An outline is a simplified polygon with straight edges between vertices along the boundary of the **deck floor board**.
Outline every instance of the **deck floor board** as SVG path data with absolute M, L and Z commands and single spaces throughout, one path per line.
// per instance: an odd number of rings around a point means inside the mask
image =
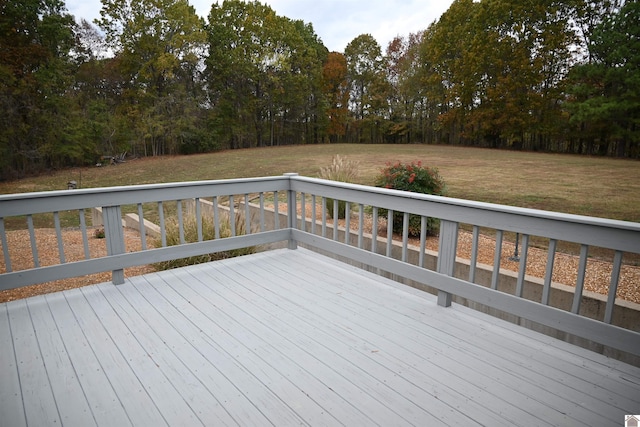
M 441 420 L 451 412 L 452 408 L 462 398 L 468 398 L 447 386 L 451 378 L 439 382 L 435 376 L 427 377 L 429 369 L 420 369 L 424 364 L 424 359 L 404 350 L 395 343 L 389 343 L 384 349 L 377 333 L 358 332 L 349 326 L 350 322 L 346 322 L 334 313 L 325 309 L 309 309 L 314 304 L 323 305 L 321 299 L 316 297 L 298 300 L 291 296 L 286 297 L 286 302 L 276 296 L 282 292 L 274 293 L 266 288 L 261 291 L 261 286 L 252 286 L 244 291 L 256 293 L 256 312 L 261 312 L 272 318 L 284 317 L 289 328 L 291 336 L 305 335 L 312 339 L 324 343 L 324 347 L 334 351 L 345 359 L 340 363 L 348 363 L 362 368 L 367 372 L 375 372 L 377 377 L 387 384 L 392 384 L 395 389 L 404 391 L 405 395 L 412 398 L 414 402 L 421 402 L 423 398 L 430 400 L 429 411 L 439 415 Z M 469 414 L 468 410 L 464 415 L 472 419 L 487 418 L 487 423 L 496 422 L 496 418 L 486 415 L 486 408 Z M 244 278 L 230 284 L 230 288 L 236 292 L 243 288 L 242 283 L 248 283 L 246 269 L 243 273 Z M 419 375 L 423 380 L 419 385 L 411 382 Z M 486 393 L 479 393 L 476 397 L 481 401 L 486 397 Z M 478 402 L 470 400 L 470 407 L 478 406 Z M 287 289 L 285 293 L 292 296 L 291 290 Z M 314 343 L 304 342 L 307 347 Z M 275 285 L 270 283 L 269 287 L 275 289 Z M 394 357 L 394 353 L 400 353 L 399 357 Z M 460 422 L 470 422 L 463 418 Z M 502 402 L 494 400 L 495 405 Z M 434 395 L 438 395 L 438 399 L 433 399 Z M 297 288 L 296 295 L 301 291 Z M 305 308 L 301 313 L 300 307 Z M 331 319 L 338 319 L 333 323 Z
M 31 320 L 28 305 L 26 299 L 10 305 L 8 309 L 9 320 L 12 327 L 13 345 L 20 382 L 20 390 L 22 395 L 26 418 L 36 425 L 43 425 L 60 424 L 59 408 L 56 404 L 54 393 L 50 383 L 48 374 L 38 341 L 38 337 Z M 40 306 L 46 310 L 46 306 Z M 38 402 L 34 404 L 30 402 Z
M 400 306 L 394 302 L 391 309 L 387 309 L 388 301 L 376 300 L 376 296 L 355 295 L 351 290 L 346 289 L 338 295 L 327 292 L 326 288 L 310 286 L 313 296 L 308 300 L 317 300 L 319 305 L 327 304 L 329 308 L 341 307 L 347 309 L 349 323 L 358 326 L 357 331 L 369 331 L 367 338 L 379 347 L 379 335 L 390 338 L 389 349 L 400 348 L 403 355 L 412 354 L 419 359 L 416 363 L 432 367 L 436 365 L 445 376 L 445 380 L 451 380 L 451 376 L 456 376 L 468 386 L 474 384 L 484 393 L 500 392 L 495 397 L 500 401 L 512 403 L 515 410 L 520 402 L 526 402 L 531 415 L 545 411 L 545 418 L 550 419 L 554 424 L 566 423 L 569 419 L 565 413 L 571 407 L 571 402 L 565 401 L 562 409 L 554 405 L 558 397 L 531 383 L 525 392 L 520 390 L 521 379 L 514 376 L 507 370 L 499 368 L 493 364 L 487 364 L 482 372 L 475 372 L 474 367 L 478 360 L 486 360 L 487 355 L 476 352 L 474 348 L 468 345 L 462 345 L 446 336 L 441 338 L 439 333 L 432 333 L 430 328 L 424 328 L 424 322 L 414 320 L 416 315 L 406 317 Z M 324 317 L 342 318 L 343 314 L 339 310 L 325 313 Z M 297 297 L 304 292 L 299 288 L 294 291 L 286 288 L 283 293 Z M 600 418 L 599 414 L 592 412 L 583 415 L 586 420 Z M 345 275 L 334 278 L 344 283 Z M 310 270 L 304 269 L 307 276 Z M 365 292 L 370 293 L 370 287 Z M 351 313 L 358 314 L 351 317 Z M 423 355 L 430 355 L 426 359 Z M 351 287 L 347 285 L 342 289 Z
M 483 425 L 500 426 L 561 425 L 621 426 L 625 414 L 637 413 L 640 403 L 640 369 L 460 306 L 438 307 L 435 297 L 303 249 L 283 249 L 135 277 L 118 286 L 108 283 L 0 304 L 0 425 L 124 426 L 190 425 Z
M 100 368 L 100 361 L 89 345 L 85 331 L 77 321 L 63 293 L 55 293 L 44 296 L 62 341 L 68 357 L 68 362 L 72 361 L 73 371 L 77 377 L 85 398 L 92 412 L 97 424 L 110 423 L 118 423 L 123 426 L 131 425 L 131 420 L 128 416 L 117 393 L 111 385 L 104 369 Z M 79 402 L 79 394 L 72 394 L 73 400 Z
M 356 383 L 350 384 L 349 387 L 356 387 L 376 400 L 373 404 L 383 405 L 391 408 L 401 406 L 396 403 L 401 400 L 407 408 L 403 413 L 379 414 L 379 417 L 391 415 L 391 420 L 406 417 L 419 417 L 416 419 L 428 421 L 433 415 L 415 403 L 426 397 L 416 386 L 410 389 L 409 384 L 392 383 L 400 378 L 385 374 L 379 365 L 373 364 L 359 352 L 348 352 L 351 348 L 347 346 L 342 346 L 342 341 L 332 338 L 340 330 L 333 328 L 327 333 L 320 335 L 321 331 L 317 326 L 323 321 L 302 322 L 300 317 L 293 317 L 285 307 L 277 308 L 274 312 L 270 312 L 266 300 L 260 297 L 253 302 L 250 312 L 255 313 L 256 319 L 262 319 L 271 325 L 277 325 L 276 329 L 289 341 L 297 348 L 306 349 L 303 357 L 310 358 L 314 368 L 308 372 L 321 374 L 318 368 L 318 360 L 321 369 L 325 370 L 334 366 L 343 366 L 339 373 L 350 383 L 354 377 L 361 380 Z M 244 272 L 231 287 L 237 289 L 241 288 L 240 283 L 250 280 L 259 280 L 260 275 L 252 279 L 250 273 Z M 250 304 L 247 300 L 243 300 L 240 295 L 235 297 L 236 303 L 240 305 Z M 375 385 L 380 381 L 386 384 L 387 388 L 379 388 Z M 328 378 L 323 382 L 337 384 L 335 379 Z M 442 411 L 438 417 L 431 420 L 441 419 L 447 414 Z M 446 412 L 451 412 L 449 408 L 445 408 Z M 299 307 L 305 306 L 303 302 Z M 403 391 L 400 395 L 397 391 Z
M 458 328 L 455 332 L 450 323 L 440 321 L 438 317 L 432 317 L 429 321 L 435 328 L 424 328 L 421 322 L 415 322 L 416 314 L 423 314 L 423 306 L 411 317 L 398 320 L 394 319 L 394 314 L 402 311 L 402 301 L 393 301 L 394 295 L 389 295 L 387 301 L 381 302 L 372 297 L 371 306 L 366 306 L 370 310 L 381 310 L 379 318 L 397 321 L 396 327 L 405 326 L 411 333 L 406 341 L 422 343 L 438 340 L 449 349 L 454 349 L 458 353 L 450 358 L 460 363 L 470 357 L 469 368 L 473 369 L 474 360 L 490 360 L 486 357 L 496 353 L 502 356 L 493 363 L 488 363 L 482 381 L 496 380 L 503 386 L 509 386 L 511 390 L 507 390 L 510 395 L 519 393 L 520 384 L 525 380 L 531 387 L 530 398 L 544 401 L 551 409 L 560 397 L 563 401 L 563 408 L 555 408 L 560 412 L 567 412 L 567 403 L 573 403 L 578 409 L 586 404 L 588 408 L 593 408 L 587 419 L 581 422 L 596 421 L 601 417 L 601 401 L 604 387 L 600 384 L 592 384 L 576 376 L 569 385 L 555 379 L 565 377 L 566 372 L 554 368 L 552 360 L 546 364 L 545 369 L 540 370 L 538 366 L 526 361 L 537 355 L 525 352 L 513 353 L 513 344 L 509 341 L 495 339 L 487 344 L 486 339 L 499 337 L 499 335 L 484 333 L 481 329 L 465 336 L 464 344 L 457 340 L 451 338 L 469 331 L 469 325 L 464 323 L 464 329 Z M 621 400 L 632 406 L 633 401 L 611 389 L 609 404 L 615 405 Z M 382 312 L 392 302 L 391 308 L 395 312 Z M 556 382 L 552 390 L 547 387 L 550 381 Z M 327 270 L 316 265 L 317 273 Z M 411 304 L 406 304 L 407 311 L 412 309 Z M 266 267 L 271 269 L 277 261 Z M 633 389 L 629 388 L 626 391 L 633 394 Z M 308 269 L 313 269 L 313 265 L 307 265 Z M 324 300 L 331 297 L 319 296 Z M 625 387 L 616 385 L 625 391 Z M 588 394 L 593 388 L 594 394 Z M 443 330 L 449 334 L 442 335 Z M 314 289 L 317 293 L 321 288 Z M 368 300 L 368 296 L 362 295 Z M 341 280 L 340 276 L 335 279 Z
M 2 420 L 9 425 L 18 427 L 26 425 L 21 387 L 12 334 L 12 330 L 10 325 L 8 308 L 6 304 L 1 304 L 0 309 L 0 383 L 0 403 L 2 409 L 1 416 Z

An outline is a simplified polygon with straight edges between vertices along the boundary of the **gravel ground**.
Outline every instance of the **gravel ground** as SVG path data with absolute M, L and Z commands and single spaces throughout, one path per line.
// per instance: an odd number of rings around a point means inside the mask
M 104 272 L 90 275 L 49 282 L 7 290 L 0 291 L 0 302 L 8 301 L 99 283 L 111 281 L 111 272 Z M 34 267 L 29 235 L 27 230 L 7 231 L 7 243 L 10 249 L 12 269 L 16 271 Z M 41 266 L 45 266 L 59 264 L 58 247 L 55 229 L 35 229 L 35 235 L 39 261 Z M 65 261 L 70 262 L 84 259 L 84 252 L 82 234 L 80 230 L 66 230 L 62 232 L 64 245 Z M 91 258 L 98 258 L 107 255 L 105 238 L 100 239 L 93 236 L 93 229 L 88 229 L 88 235 L 89 249 Z M 141 246 L 139 234 L 136 230 L 125 229 L 126 251 L 131 252 L 140 250 Z M 125 278 L 155 271 L 152 266 L 139 266 L 125 269 Z M 6 272 L 4 258 L 0 262 L 0 272 Z
M 8 290 L 0 291 L 0 302 L 8 301 L 112 280 L 111 273 L 105 272 L 86 276 L 50 282 Z M 8 245 L 12 256 L 12 267 L 14 271 L 32 268 L 34 263 L 27 229 L 7 232 Z M 610 262 L 590 258 L 587 263 L 587 271 L 585 281 L 585 290 L 607 295 L 612 267 Z M 617 297 L 640 304 L 640 267 L 622 265 Z M 41 266 L 59 264 L 56 235 L 54 229 L 37 229 L 35 233 Z M 557 252 L 555 259 L 552 281 L 574 287 L 577 277 L 578 257 Z M 82 240 L 82 233 L 78 230 L 63 230 L 63 238 L 66 261 L 70 262 L 84 259 Z M 545 273 L 548 251 L 532 247 L 528 251 L 526 273 L 532 276 L 543 278 Z M 481 234 L 479 241 L 478 263 L 493 265 L 495 245 L 495 239 Z M 107 255 L 105 239 L 94 238 L 92 228 L 89 232 L 89 246 L 92 259 Z M 470 232 L 461 231 L 459 235 L 457 256 L 470 259 L 472 237 Z M 514 244 L 505 242 L 502 248 L 501 267 L 514 271 L 518 270 L 519 263 L 508 259 L 514 252 Z M 125 229 L 126 250 L 130 252 L 140 250 L 140 239 L 137 230 Z M 125 269 L 125 276 L 129 277 L 155 271 L 150 265 Z M 438 243 L 437 237 L 428 237 L 427 248 L 436 251 Z M 378 229 L 381 236 L 386 236 L 386 223 L 382 218 Z M 371 218 L 366 218 L 363 230 L 369 233 L 372 229 Z M 351 228 L 357 227 L 357 216 L 351 220 Z M 6 271 L 3 258 L 0 262 L 0 272 Z M 413 239 L 409 243 L 418 246 L 420 241 Z M 307 214 L 310 216 L 310 206 Z

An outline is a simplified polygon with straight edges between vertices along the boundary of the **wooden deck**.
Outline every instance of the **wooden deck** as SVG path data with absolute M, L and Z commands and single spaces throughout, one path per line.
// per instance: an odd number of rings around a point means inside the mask
M 122 285 L 107 283 L 23 300 L 0 304 L 0 426 L 63 426 L 322 425 L 408 425 L 425 426 L 448 425 L 560 425 L 621 426 L 626 414 L 640 413 L 640 369 L 456 305 L 447 309 L 436 305 L 436 298 L 303 249 L 284 249 L 132 278 Z

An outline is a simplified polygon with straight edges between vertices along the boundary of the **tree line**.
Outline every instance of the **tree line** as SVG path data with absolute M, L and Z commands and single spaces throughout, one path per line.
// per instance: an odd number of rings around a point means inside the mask
M 442 16 L 419 33 L 395 38 L 384 50 L 369 33 L 354 38 L 342 52 L 329 52 L 309 23 L 280 16 L 268 6 L 257 1 L 226 0 L 212 5 L 206 22 L 186 0 L 102 0 L 101 17 L 93 24 L 69 15 L 62 0 L 25 0 L 0 2 L 0 178 L 5 179 L 68 166 L 94 164 L 104 157 L 125 153 L 136 156 L 207 152 L 222 149 L 317 143 L 414 143 L 447 144 L 640 158 L 640 4 L 632 0 L 456 0 Z

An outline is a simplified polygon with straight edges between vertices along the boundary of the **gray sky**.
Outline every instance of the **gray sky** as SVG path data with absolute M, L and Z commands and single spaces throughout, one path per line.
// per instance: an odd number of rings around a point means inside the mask
M 425 29 L 448 9 L 453 0 L 260 0 L 269 5 L 278 15 L 311 23 L 316 33 L 330 51 L 344 52 L 346 45 L 356 37 L 362 34 L 369 33 L 377 40 L 384 52 L 389 42 L 397 35 L 404 36 Z M 101 7 L 101 0 L 66 0 L 67 8 L 77 19 L 83 18 L 91 22 L 98 17 Z M 194 6 L 198 14 L 207 19 L 213 0 L 190 0 L 190 4 Z

